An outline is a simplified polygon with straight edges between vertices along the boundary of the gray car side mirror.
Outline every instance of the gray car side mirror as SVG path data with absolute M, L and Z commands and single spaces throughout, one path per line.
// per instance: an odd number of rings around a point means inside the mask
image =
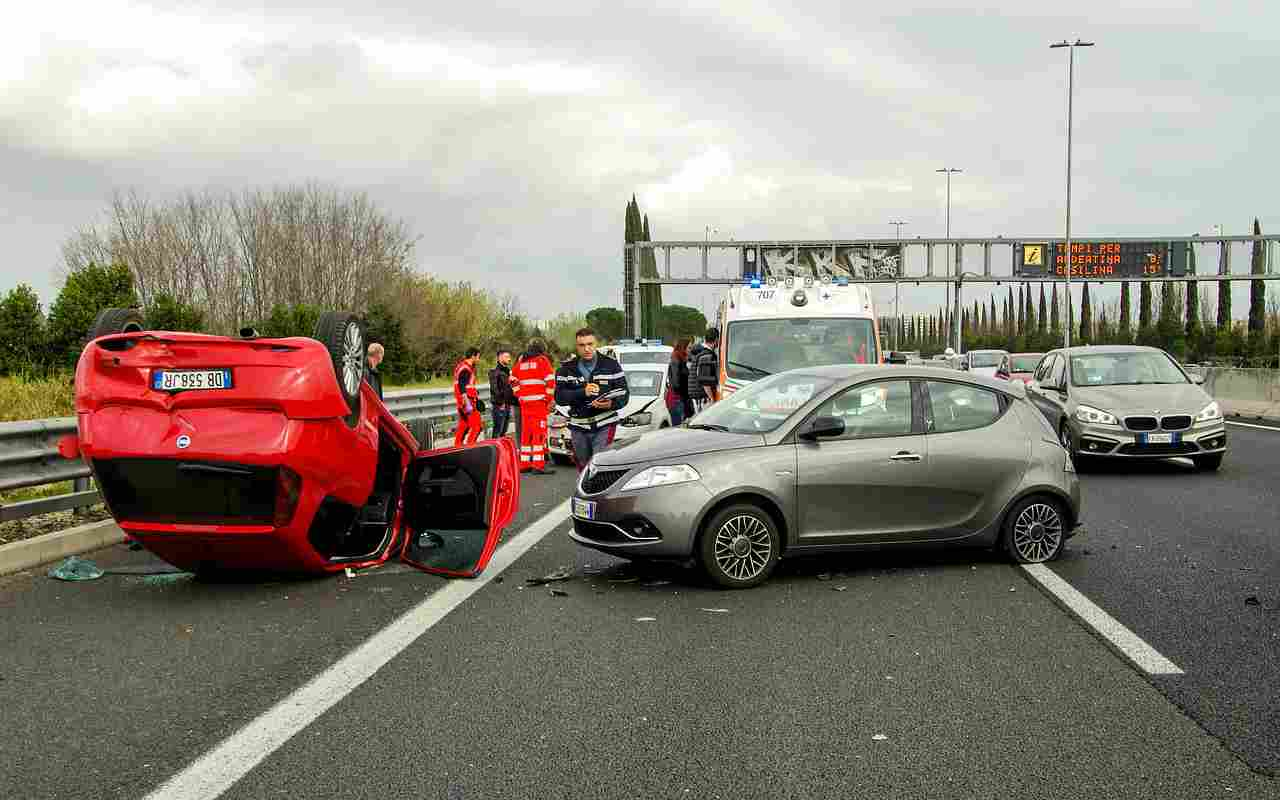
M 830 416 L 816 417 L 800 435 L 800 439 L 813 440 L 820 438 L 837 437 L 845 433 L 845 425 L 842 419 Z

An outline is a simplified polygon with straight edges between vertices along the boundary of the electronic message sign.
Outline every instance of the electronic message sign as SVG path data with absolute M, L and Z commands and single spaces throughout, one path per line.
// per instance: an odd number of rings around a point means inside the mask
M 794 247 L 743 247 L 742 265 L 743 275 L 767 273 L 779 277 L 792 274 L 835 277 L 846 276 L 852 279 L 881 279 L 902 277 L 902 246 L 895 244 L 870 243 L 851 245 L 802 245 Z
M 1181 276 L 1186 274 L 1187 255 L 1185 242 L 1140 242 L 1104 241 L 1072 241 L 1071 246 L 1071 278 L 1113 280 L 1150 277 Z M 1058 241 L 1021 242 L 1014 247 L 1013 272 L 1015 276 L 1030 278 L 1039 277 L 1066 277 L 1067 256 L 1064 242 Z

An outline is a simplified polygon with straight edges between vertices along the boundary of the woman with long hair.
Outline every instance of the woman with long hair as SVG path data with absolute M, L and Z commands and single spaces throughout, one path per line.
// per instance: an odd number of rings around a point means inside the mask
M 667 387 L 665 401 L 670 413 L 672 425 L 677 427 L 692 415 L 692 402 L 688 393 L 688 348 L 692 339 L 686 337 L 678 339 L 673 350 L 667 373 Z

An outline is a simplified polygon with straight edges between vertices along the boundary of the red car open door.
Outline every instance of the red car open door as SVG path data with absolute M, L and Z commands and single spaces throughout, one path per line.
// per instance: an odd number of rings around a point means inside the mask
M 417 452 L 409 466 L 404 487 L 404 541 L 401 560 L 427 572 L 457 577 L 473 577 L 482 572 L 492 556 L 504 528 L 513 519 L 518 508 L 520 487 L 517 452 L 512 439 L 485 440 L 467 448 Z

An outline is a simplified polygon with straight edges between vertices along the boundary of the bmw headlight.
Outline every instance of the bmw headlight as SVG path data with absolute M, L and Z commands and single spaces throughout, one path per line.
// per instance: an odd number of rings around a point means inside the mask
M 1115 416 L 1107 412 L 1089 406 L 1079 405 L 1075 412 L 1075 416 L 1078 421 L 1089 424 L 1118 426 L 1119 422 Z
M 1201 410 L 1194 418 L 1195 423 L 1206 423 L 1221 420 L 1223 416 L 1218 402 L 1214 401 Z
M 645 469 L 633 477 L 622 487 L 622 491 L 641 489 L 692 482 L 700 480 L 700 475 L 694 468 L 688 465 L 675 465 L 671 466 L 656 466 Z

